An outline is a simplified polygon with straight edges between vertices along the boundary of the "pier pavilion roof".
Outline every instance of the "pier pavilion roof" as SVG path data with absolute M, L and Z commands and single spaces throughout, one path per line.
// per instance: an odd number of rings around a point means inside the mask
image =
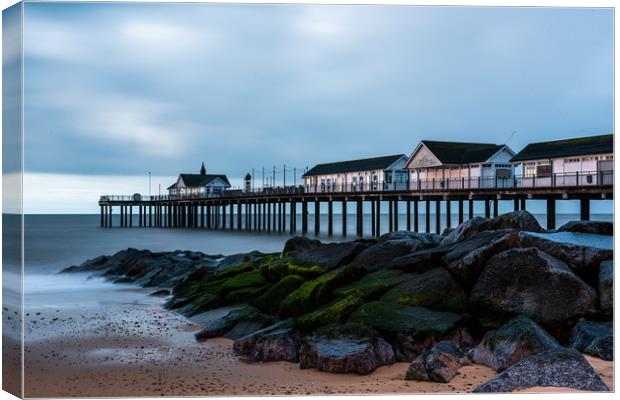
M 230 186 L 229 182 L 226 175 L 214 174 L 180 174 L 178 179 L 174 184 L 167 188 L 167 190 L 171 189 L 176 188 L 181 180 L 186 187 L 197 187 L 206 186 L 213 181 L 218 178 Z
M 402 158 L 406 158 L 405 154 L 397 154 L 399 155 L 394 155 L 370 158 L 329 163 L 318 164 L 303 175 L 304 177 L 338 173 L 343 173 L 386 169 Z
M 480 143 L 438 141 L 422 140 L 412 153 L 405 168 L 411 168 L 448 165 L 461 165 L 486 162 L 503 149 L 506 149 L 511 155 L 515 154 L 507 146 L 494 144 Z
M 529 144 L 514 157 L 511 161 L 525 161 L 530 160 L 577 156 L 595 154 L 602 154 L 613 153 L 613 134 L 602 135 L 544 142 L 534 143 Z

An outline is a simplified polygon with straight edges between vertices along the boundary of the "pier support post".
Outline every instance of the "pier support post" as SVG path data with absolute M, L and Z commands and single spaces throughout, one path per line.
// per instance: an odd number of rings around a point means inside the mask
M 414 232 L 419 232 L 419 207 L 418 200 L 416 199 L 413 200 L 414 216 Z
M 499 213 L 499 199 L 497 198 L 496 197 L 493 201 L 493 217 L 497 217 Z
M 390 198 L 390 200 L 388 200 L 388 232 L 393 232 L 393 202 Z
M 320 207 L 320 201 L 316 200 L 315 199 L 314 208 L 314 235 L 317 236 L 320 234 L 320 212 L 321 214 Z
M 546 228 L 549 229 L 555 229 L 555 221 L 556 217 L 555 212 L 556 209 L 555 204 L 556 200 L 548 197 L 547 202 L 547 224 Z
M 523 198 L 521 200 L 520 198 L 521 206 L 521 210 L 526 210 L 526 200 L 527 199 Z
M 357 213 L 356 211 L 357 217 L 357 221 L 356 226 L 357 234 L 358 238 L 363 236 L 363 203 L 361 199 L 358 199 L 356 203 L 357 203 Z
M 153 218 L 152 217 L 152 206 L 150 203 L 148 208 L 149 218 L 149 224 L 148 222 L 149 227 L 152 227 Z
M 451 202 L 448 198 L 448 200 L 446 200 L 446 227 L 449 228 L 451 227 Z
M 272 230 L 272 203 L 268 201 L 268 202 L 265 203 L 266 211 L 266 230 L 269 232 L 273 231 Z
M 381 235 L 381 199 L 376 200 L 376 215 L 375 232 L 375 236 L 378 237 Z
M 490 218 L 490 201 L 489 199 L 485 199 L 484 201 L 485 209 L 485 218 Z
M 517 198 L 516 197 L 513 201 L 513 207 L 514 211 L 519 211 L 519 199 Z
M 109 206 L 108 219 L 108 227 L 113 227 L 113 220 L 112 218 L 113 214 L 113 210 L 112 206 Z
M 345 236 L 347 235 L 347 201 L 346 199 L 342 201 L 342 235 Z
M 406 229 L 407 231 L 411 231 L 411 203 L 410 199 L 407 199 L 406 204 Z
M 441 226 L 440 222 L 441 214 L 441 200 L 436 200 L 435 206 L 436 204 L 435 224 L 435 233 L 440 234 L 441 232 Z
M 251 208 L 253 209 L 252 228 L 256 231 L 258 231 L 258 203 L 256 202 L 254 203 L 253 203 Z
M 468 219 L 472 219 L 474 216 L 474 201 L 473 199 L 469 199 L 468 202 Z
M 426 200 L 425 209 L 425 231 L 426 233 L 430 233 L 430 200 Z
M 394 231 L 398 231 L 399 229 L 399 200 L 397 199 L 395 200 L 394 201 L 394 208 L 393 212 L 394 222 Z
M 129 208 L 129 227 L 132 227 L 133 225 L 133 206 L 130 205 Z
M 463 199 L 459 199 L 458 202 L 458 223 L 459 225 L 463 223 L 464 221 L 464 208 Z
M 120 220 L 120 227 L 123 227 L 124 225 L 124 215 L 123 210 L 124 212 L 124 206 L 121 205 L 120 208 L 119 212 Z
M 237 205 L 237 230 L 241 231 L 242 229 L 242 206 L 240 202 L 238 202 Z
M 229 228 L 230 230 L 234 230 L 234 205 L 235 204 L 231 203 L 229 205 Z
M 585 221 L 591 220 L 590 219 L 590 200 L 585 198 L 581 198 L 583 199 L 580 199 L 580 220 Z
M 104 206 L 101 205 L 100 208 L 100 227 L 104 227 Z
M 370 202 L 371 208 L 371 233 L 372 237 L 376 237 L 376 209 L 375 200 L 371 200 Z
M 331 198 L 328 202 L 328 236 L 333 236 L 333 201 Z
M 307 234 L 308 228 L 308 204 L 306 200 L 302 200 L 302 233 L 303 235 Z
M 290 216 L 290 233 L 292 234 L 296 233 L 297 228 L 296 225 L 296 218 L 297 214 L 296 209 L 296 202 L 292 200 L 291 200 L 290 204 L 290 208 L 289 212 Z

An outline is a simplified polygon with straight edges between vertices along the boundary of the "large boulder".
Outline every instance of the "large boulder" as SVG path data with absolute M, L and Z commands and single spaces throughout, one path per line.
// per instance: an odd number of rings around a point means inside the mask
M 455 313 L 434 311 L 421 307 L 414 307 L 380 301 L 374 301 L 363 305 L 349 316 L 348 321 L 367 325 L 377 329 L 393 344 L 398 361 L 411 361 L 442 339 L 452 339 L 460 343 L 469 343 L 471 338 L 466 330 L 459 326 L 462 316 Z
M 613 281 L 614 277 L 613 268 L 613 260 L 608 260 L 600 263 L 599 270 L 598 288 L 599 292 L 601 312 L 607 318 L 611 319 L 613 316 L 613 304 L 614 306 L 613 297 Z
M 354 296 L 349 296 L 344 298 L 340 298 L 307 314 L 300 316 L 297 320 L 297 325 L 301 331 L 306 332 L 313 330 L 319 327 L 340 322 L 344 322 L 349 315 L 361 305 L 363 304 L 363 300 L 361 298 Z
M 333 294 L 338 297 L 344 297 L 353 296 L 365 299 L 366 300 L 376 300 L 386 292 L 403 281 L 405 278 L 402 271 L 398 270 L 381 270 L 365 275 L 363 278 L 348 285 L 338 288 L 333 291 Z
M 439 267 L 420 274 L 409 274 L 408 278 L 387 292 L 381 299 L 383 301 L 412 306 L 418 306 L 441 311 L 464 312 L 467 307 L 467 294 L 448 272 L 443 267 Z
M 303 339 L 299 354 L 301 369 L 316 368 L 322 371 L 337 373 L 345 373 L 368 374 L 380 366 L 392 364 L 395 360 L 392 346 L 378 335 L 376 331 L 362 325 L 347 324 L 345 325 L 330 325 L 317 330 L 314 334 Z
M 502 251 L 518 246 L 518 235 L 515 231 L 497 230 L 490 230 L 481 232 L 467 239 L 462 240 L 456 243 L 451 250 L 443 256 L 442 261 L 448 271 L 457 278 L 459 282 L 469 289 L 473 286 L 484 267 L 485 262 L 494 255 Z
M 570 232 L 597 234 L 611 236 L 613 235 L 613 222 L 603 221 L 569 221 L 558 229 L 557 231 L 561 232 L 565 231 Z
M 216 337 L 225 337 L 231 339 L 238 339 L 260 330 L 274 323 L 274 318 L 264 314 L 254 307 L 247 305 L 242 305 L 236 308 L 226 309 L 226 312 L 218 314 L 212 318 L 208 320 L 204 328 L 195 334 L 196 339 L 201 340 Z
M 457 344 L 452 341 L 446 340 L 438 343 L 432 348 L 419 355 L 410 365 L 406 372 L 405 376 L 405 380 L 431 381 L 447 383 L 458 374 L 458 369 L 471 363 L 459 348 Z
M 253 304 L 260 309 L 271 314 L 276 314 L 279 310 L 280 304 L 283 299 L 298 288 L 305 282 L 304 278 L 298 275 L 290 275 L 283 278 L 278 282 L 272 286 L 261 295 L 254 300 Z
M 574 348 L 584 353 L 609 361 L 613 361 L 613 326 L 612 322 L 579 321 L 573 328 L 571 332 L 570 347 Z
M 304 237 L 295 237 L 288 240 L 285 245 L 282 254 L 290 259 L 296 264 L 302 266 L 311 266 L 318 265 L 327 269 L 333 269 L 349 263 L 361 252 L 375 242 L 361 240 L 336 243 L 324 243 Z
M 338 287 L 347 285 L 359 279 L 364 275 L 364 271 L 352 266 L 343 266 L 322 275 L 315 279 L 306 282 L 288 295 L 281 301 L 279 310 L 281 315 L 288 317 L 296 317 L 310 312 L 332 300 L 332 291 Z
M 471 292 L 470 299 L 470 309 L 477 314 L 484 327 L 493 327 L 518 314 L 525 314 L 533 320 L 549 329 L 597 312 L 598 298 L 597 292 L 583 281 L 562 262 L 535 248 L 518 248 L 505 251 L 496 255 L 490 259 Z
M 439 243 L 439 239 L 438 235 L 409 232 L 391 232 L 380 237 L 377 243 L 362 251 L 352 262 L 352 264 L 363 268 L 371 272 L 391 267 L 393 261 L 398 258 L 417 251 L 434 247 Z
M 608 391 L 609 389 L 583 356 L 574 349 L 559 348 L 527 357 L 504 371 L 489 381 L 481 385 L 473 391 L 477 393 L 510 392 L 517 389 L 536 387 L 558 387 L 569 388 L 587 391 Z
M 596 286 L 598 282 L 598 278 L 599 266 L 602 261 L 613 259 L 613 250 L 580 245 L 558 241 L 539 235 L 528 234 L 523 232 L 519 234 L 519 239 L 522 247 L 535 247 L 556 258 L 562 261 L 566 264 L 578 275 L 590 285 Z
M 108 259 L 108 256 L 102 255 L 92 259 L 88 259 L 79 265 L 74 265 L 66 268 L 60 271 L 60 273 L 75 272 L 89 272 L 106 269 L 105 265 Z
M 522 359 L 531 355 L 561 347 L 559 343 L 545 331 L 540 326 L 524 315 L 520 315 L 511 320 L 497 329 L 489 331 L 485 334 L 480 344 L 472 350 L 472 358 L 475 363 L 482 364 L 501 372 Z
M 526 211 L 516 211 L 500 215 L 498 217 L 487 219 L 480 217 L 475 217 L 461 224 L 445 236 L 441 243 L 443 245 L 453 243 L 469 238 L 483 231 L 492 230 L 498 230 L 507 229 L 520 231 L 539 232 L 543 230 L 540 225 L 533 215 Z
M 439 266 L 443 265 L 442 258 L 449 252 L 454 249 L 455 245 L 444 245 L 418 251 L 399 257 L 393 260 L 391 267 L 409 273 L 422 273 Z
M 220 259 L 217 264 L 217 271 L 224 271 L 232 267 L 235 267 L 243 263 L 247 264 L 257 260 L 261 258 L 264 254 L 258 251 L 253 251 L 248 253 L 239 253 L 226 256 Z
M 290 319 L 272 325 L 236 340 L 233 345 L 233 349 L 237 354 L 247 356 L 253 361 L 259 362 L 280 361 L 298 362 L 300 341 L 299 335 L 295 329 L 294 321 Z

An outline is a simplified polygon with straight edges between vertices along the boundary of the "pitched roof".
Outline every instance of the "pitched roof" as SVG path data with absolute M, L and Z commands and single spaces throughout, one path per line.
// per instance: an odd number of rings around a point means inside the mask
M 602 135 L 569 139 L 535 143 L 529 144 L 514 157 L 511 161 L 521 161 L 559 157 L 565 157 L 607 153 L 613 153 L 613 134 Z
M 226 184 L 230 186 L 230 184 L 226 176 L 227 175 L 209 174 L 180 174 L 179 176 L 183 181 L 186 187 L 194 187 L 205 186 L 214 180 L 218 178 L 225 182 Z M 175 182 L 174 184 L 167 188 L 168 190 L 176 187 L 177 183 Z
M 407 157 L 403 154 L 394 155 L 371 158 L 345 161 L 330 163 L 318 164 L 308 171 L 302 176 L 313 176 L 327 174 L 352 172 L 383 169 L 387 168 L 402 157 Z
M 504 147 L 503 145 L 480 143 L 452 142 L 422 140 L 421 142 L 439 159 L 442 164 L 465 164 L 481 162 L 485 162 Z

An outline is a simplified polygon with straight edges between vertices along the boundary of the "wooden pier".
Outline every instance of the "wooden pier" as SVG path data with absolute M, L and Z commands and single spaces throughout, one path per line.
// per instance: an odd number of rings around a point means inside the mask
M 546 200 L 547 229 L 556 228 L 556 201 L 561 200 L 580 200 L 580 220 L 590 220 L 590 201 L 597 200 L 613 199 L 613 172 L 609 172 L 593 184 L 580 185 L 578 178 L 573 185 L 557 185 L 555 176 L 550 185 L 524 186 L 502 184 L 491 187 L 455 187 L 449 182 L 439 185 L 425 185 L 425 189 L 419 190 L 420 184 L 410 188 L 392 188 L 388 190 L 361 190 L 353 191 L 349 188 L 333 188 L 329 191 L 322 191 L 318 188 L 289 187 L 268 189 L 256 192 L 229 191 L 215 197 L 179 196 L 101 196 L 99 203 L 101 227 L 112 227 L 112 216 L 116 211 L 120 217 L 120 227 L 188 228 L 270 232 L 308 235 L 309 210 L 314 209 L 314 233 L 318 235 L 321 230 L 321 215 L 327 215 L 327 235 L 334 235 L 334 203 L 341 203 L 342 235 L 347 237 L 347 220 L 350 216 L 347 212 L 353 203 L 356 236 L 362 237 L 365 224 L 370 224 L 371 235 L 376 236 L 382 235 L 382 203 L 387 202 L 388 231 L 395 231 L 401 229 L 418 232 L 421 226 L 419 207 L 424 204 L 424 231 L 430 231 L 432 210 L 435 218 L 434 231 L 439 234 L 445 227 L 452 227 L 474 217 L 474 204 L 481 201 L 484 205 L 484 213 L 486 217 L 498 216 L 500 202 L 511 202 L 513 210 L 526 210 L 526 200 Z M 405 226 L 399 226 L 400 205 L 404 205 L 406 218 Z M 452 221 L 452 208 L 456 202 L 458 221 Z M 370 206 L 370 221 L 364 214 L 365 204 Z M 445 216 L 445 225 L 441 226 L 443 212 Z M 302 230 L 298 231 L 298 218 Z

